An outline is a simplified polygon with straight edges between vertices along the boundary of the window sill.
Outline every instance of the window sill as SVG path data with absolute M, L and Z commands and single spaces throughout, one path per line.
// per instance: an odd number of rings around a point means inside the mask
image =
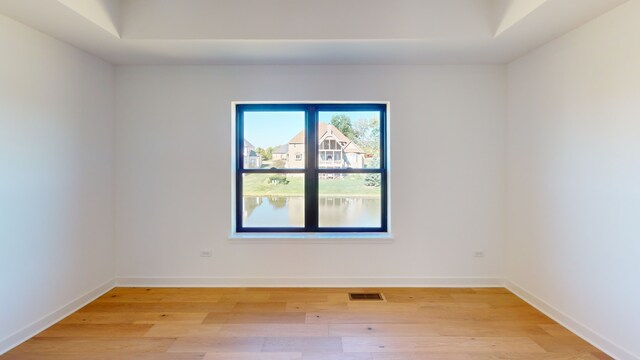
M 230 241 L 236 243 L 290 243 L 309 244 L 320 243 L 351 244 L 390 243 L 394 241 L 394 237 L 392 233 L 234 233 L 229 236 Z

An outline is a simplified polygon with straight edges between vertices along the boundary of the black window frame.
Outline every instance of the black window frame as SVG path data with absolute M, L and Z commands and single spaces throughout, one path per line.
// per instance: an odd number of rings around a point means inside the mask
M 235 232 L 240 233 L 388 233 L 388 142 L 387 138 L 388 122 L 388 103 L 382 103 L 237 103 L 235 107 L 235 157 L 234 161 L 235 177 Z M 319 168 L 317 163 L 318 153 L 318 114 L 322 111 L 380 111 L 380 163 L 379 168 L 347 168 L 341 169 Z M 270 111 L 305 111 L 305 169 L 243 169 L 244 159 L 244 113 L 251 111 L 261 112 Z M 243 175 L 253 173 L 275 173 L 304 174 L 305 222 L 305 227 L 244 227 L 242 223 L 243 217 Z M 318 227 L 319 217 L 319 191 L 318 186 L 320 173 L 343 174 L 366 174 L 371 173 L 380 174 L 381 208 L 381 227 Z

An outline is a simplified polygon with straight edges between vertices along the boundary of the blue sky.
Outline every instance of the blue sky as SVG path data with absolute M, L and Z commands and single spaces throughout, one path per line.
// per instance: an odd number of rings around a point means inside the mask
M 304 129 L 305 123 L 305 112 L 300 111 L 272 112 L 258 112 L 248 111 L 244 113 L 244 138 L 256 147 L 266 148 L 271 146 L 273 147 L 285 144 L 298 133 Z
M 304 130 L 305 113 L 301 111 L 265 112 L 258 112 L 248 111 L 244 113 L 244 138 L 256 147 L 266 148 L 285 144 L 299 132 Z M 368 119 L 378 115 L 380 113 L 371 111 L 359 112 L 328 112 L 324 111 L 318 113 L 319 121 L 323 122 L 330 123 L 332 117 L 341 114 L 346 114 L 354 121 L 361 119 Z

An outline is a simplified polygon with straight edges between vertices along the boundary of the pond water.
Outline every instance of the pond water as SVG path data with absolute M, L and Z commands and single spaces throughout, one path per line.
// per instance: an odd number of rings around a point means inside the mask
M 304 197 L 270 196 L 262 197 L 250 196 L 243 196 L 243 227 L 304 227 Z M 319 197 L 319 227 L 380 227 L 381 215 L 381 202 L 379 197 Z

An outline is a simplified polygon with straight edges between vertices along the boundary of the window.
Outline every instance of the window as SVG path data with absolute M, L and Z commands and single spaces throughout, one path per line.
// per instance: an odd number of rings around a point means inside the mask
M 386 144 L 387 104 L 236 104 L 235 160 L 235 224 L 237 232 L 387 232 L 387 148 Z

